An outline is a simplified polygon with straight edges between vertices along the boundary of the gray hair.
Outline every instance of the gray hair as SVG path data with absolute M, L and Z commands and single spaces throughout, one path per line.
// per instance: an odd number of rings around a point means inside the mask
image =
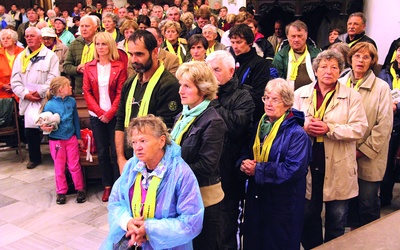
M 12 40 L 16 43 L 18 40 L 18 33 L 15 31 L 11 29 L 4 29 L 0 31 L 0 40 L 3 36 L 7 36 L 7 35 L 11 36 Z
M 206 24 L 203 28 L 202 30 L 205 31 L 203 30 L 211 29 L 215 35 L 216 33 L 217 35 L 217 29 L 214 25 L 210 24 Z
M 333 59 L 337 61 L 341 73 L 343 71 L 345 64 L 345 62 L 342 54 L 333 50 L 329 49 L 318 54 L 317 56 L 314 60 L 312 64 L 313 70 L 315 72 L 317 72 L 317 70 L 321 61 L 324 59 L 329 60 Z
M 36 27 L 29 27 L 25 30 L 25 34 L 26 33 L 32 30 L 36 32 L 38 36 L 42 37 L 40 36 L 42 36 L 41 30 Z
M 352 13 L 349 17 L 349 19 L 352 17 L 357 16 L 355 17 L 360 17 L 365 25 L 367 21 L 365 16 L 364 13 L 360 12 L 354 12 L 356 13 Z
M 118 16 L 112 13 L 106 13 L 103 17 L 102 19 L 104 23 L 104 19 L 107 18 L 111 18 L 114 23 L 117 24 L 118 24 L 118 20 L 119 20 Z
M 221 62 L 220 66 L 226 68 L 231 69 L 235 69 L 235 60 L 231 53 L 227 51 L 223 50 L 218 50 L 209 54 L 205 59 L 206 63 L 215 62 Z
M 168 8 L 166 12 L 166 16 L 168 17 L 168 16 L 172 10 L 177 10 L 180 16 L 180 12 L 178 7 L 174 6 L 169 8 Z
M 83 16 L 80 20 L 81 22 L 86 19 L 90 19 L 95 26 L 100 26 L 100 20 L 97 16 L 93 15 L 87 15 Z
M 281 96 L 282 102 L 283 102 L 285 106 L 292 107 L 294 102 L 294 91 L 292 86 L 284 79 L 280 78 L 275 78 L 277 79 L 270 80 L 267 84 L 265 88 L 264 94 L 267 93 L 273 92 L 273 91 L 277 93 Z
M 297 31 L 299 31 L 303 29 L 304 30 L 308 33 L 308 28 L 306 24 L 302 21 L 301 20 L 297 20 L 287 25 L 286 28 L 285 33 L 286 31 L 286 35 L 288 35 L 289 29 L 290 27 L 294 27 Z

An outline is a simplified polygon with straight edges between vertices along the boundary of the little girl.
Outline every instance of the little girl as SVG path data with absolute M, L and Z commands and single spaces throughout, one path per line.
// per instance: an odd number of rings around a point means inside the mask
M 53 131 L 53 126 L 45 125 L 40 126 L 41 129 L 46 132 L 50 132 L 49 137 L 49 144 L 50 152 L 54 162 L 56 185 L 57 198 L 56 201 L 57 204 L 66 204 L 66 195 L 68 188 L 65 172 L 66 165 L 67 165 L 73 180 L 75 188 L 78 192 L 76 200 L 77 203 L 82 203 L 86 201 L 86 193 L 84 187 L 84 182 L 79 159 L 80 157 L 78 144 L 83 147 L 83 144 L 80 134 L 80 130 L 79 119 L 77 111 L 75 99 L 70 97 L 72 93 L 72 88 L 68 79 L 62 76 L 53 78 L 50 83 L 50 89 L 48 90 L 46 100 L 44 104 L 43 111 L 44 112 L 58 113 L 61 119 L 58 125 L 58 129 Z

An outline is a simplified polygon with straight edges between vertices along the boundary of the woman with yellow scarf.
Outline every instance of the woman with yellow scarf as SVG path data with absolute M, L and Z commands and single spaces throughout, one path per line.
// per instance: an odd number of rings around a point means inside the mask
M 248 178 L 243 229 L 243 241 L 244 249 L 299 249 L 303 224 L 306 184 L 306 175 L 308 166 L 311 159 L 311 141 L 303 129 L 304 121 L 304 113 L 292 108 L 294 97 L 293 89 L 284 79 L 275 79 L 268 82 L 262 99 L 265 113 L 255 128 L 253 138 L 239 161 L 240 169 Z
M 186 39 L 180 38 L 179 37 L 180 34 L 182 30 L 179 23 L 174 21 L 169 20 L 165 24 L 163 30 L 164 28 L 164 33 L 165 39 L 161 46 L 164 49 L 172 53 L 177 55 L 179 59 L 179 64 L 181 64 L 186 61 L 188 52 L 187 42 Z

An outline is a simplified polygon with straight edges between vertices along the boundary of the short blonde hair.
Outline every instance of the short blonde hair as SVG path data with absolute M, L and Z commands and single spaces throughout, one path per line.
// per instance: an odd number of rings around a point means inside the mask
M 124 35 L 124 32 L 129 29 L 132 28 L 136 31 L 138 29 L 138 25 L 137 22 L 131 19 L 126 19 L 122 24 L 119 29 L 121 34 Z
M 182 63 L 179 67 L 176 73 L 177 80 L 181 80 L 183 79 L 188 80 L 194 83 L 199 91 L 202 96 L 203 94 L 206 100 L 212 100 L 216 98 L 218 89 L 218 82 L 216 78 L 211 70 L 205 62 L 193 61 L 192 62 Z
M 109 60 L 114 61 L 119 59 L 119 55 L 115 40 L 113 38 L 111 34 L 107 32 L 100 32 L 96 34 L 93 39 L 94 46 L 95 46 L 98 39 L 103 40 L 101 41 L 105 42 L 109 49 L 109 54 L 108 56 Z M 95 49 L 94 58 L 94 59 L 99 60 L 99 56 L 96 50 Z
M 170 145 L 172 144 L 170 136 L 166 125 L 162 120 L 160 117 L 157 117 L 151 114 L 145 116 L 133 118 L 130 123 L 127 130 L 127 139 L 128 145 L 132 146 L 132 134 L 134 130 L 138 130 L 139 132 L 144 133 L 146 128 L 148 128 L 152 130 L 154 137 L 159 138 L 164 135 L 166 138 L 166 144 L 164 147 L 165 150 L 166 145 Z
M 179 23 L 171 20 L 168 20 L 164 25 L 164 33 L 167 29 L 171 28 L 175 28 L 175 30 L 176 30 L 178 34 L 180 34 L 182 30 L 182 28 L 181 28 Z
M 289 85 L 289 83 L 285 80 L 281 78 L 275 78 L 277 79 L 270 80 L 267 84 L 265 88 L 264 94 L 272 92 L 274 92 L 278 93 L 281 97 L 282 101 L 285 105 L 285 106 L 292 107 L 294 102 L 294 92 L 293 87 Z

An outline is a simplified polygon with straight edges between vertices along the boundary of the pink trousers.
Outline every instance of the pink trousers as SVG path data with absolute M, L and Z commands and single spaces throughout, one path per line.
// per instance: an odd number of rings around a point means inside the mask
M 67 140 L 49 140 L 49 144 L 50 152 L 54 162 L 55 174 L 56 186 L 56 190 L 57 194 L 66 194 L 68 189 L 65 172 L 67 167 L 71 174 L 74 185 L 76 190 L 80 190 L 84 189 L 84 183 L 83 176 L 81 168 L 79 161 L 80 156 L 77 138 L 74 134 L 72 137 Z

